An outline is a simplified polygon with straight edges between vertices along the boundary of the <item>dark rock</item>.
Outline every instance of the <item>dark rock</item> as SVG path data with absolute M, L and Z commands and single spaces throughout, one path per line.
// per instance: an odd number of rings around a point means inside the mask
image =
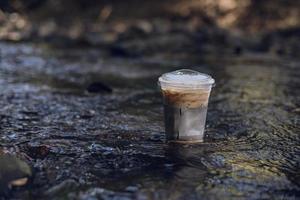
M 81 42 L 81 40 L 75 40 L 71 38 L 67 37 L 63 35 L 58 35 L 52 34 L 54 35 L 49 35 L 42 37 L 42 41 L 44 41 L 48 43 L 49 44 L 54 47 L 61 48 L 73 47 L 79 44 L 83 44 Z
M 101 82 L 95 82 L 93 83 L 92 83 L 88 86 L 86 90 L 91 93 L 112 93 L 113 89 L 112 91 L 112 88 L 105 84 Z
M 47 145 L 45 145 L 37 143 L 31 142 L 32 143 L 28 143 L 27 148 L 27 153 L 31 158 L 38 159 L 36 158 L 42 159 L 46 157 L 50 152 L 50 147 Z
M 0 0 L 0 9 L 4 11 L 12 11 L 12 6 L 9 4 L 11 4 L 10 1 L 6 0 L 2 0 L 1 2 Z
M 80 194 L 79 199 L 83 199 L 81 200 L 88 199 L 100 199 L 104 200 L 115 199 L 129 200 L 134 198 L 134 195 L 130 193 L 122 192 L 116 192 L 102 188 L 94 188 L 90 189 L 85 192 Z
M 276 54 L 279 55 L 284 55 L 285 52 L 284 51 L 282 48 L 278 48 L 276 51 Z
M 0 197 L 6 193 L 8 192 L 9 188 L 13 187 L 14 186 L 22 186 L 26 184 L 28 180 L 32 175 L 32 172 L 30 166 L 25 162 L 13 156 L 4 154 L 5 155 L 0 155 Z
M 125 190 L 128 192 L 137 192 L 138 191 L 138 187 L 134 186 L 127 186 Z
M 236 46 L 234 49 L 234 54 L 237 55 L 241 55 L 243 51 L 242 47 L 240 46 Z
M 52 187 L 45 192 L 45 195 L 48 196 L 52 197 L 53 196 L 61 196 L 68 192 L 69 192 L 74 189 L 78 187 L 79 185 L 76 181 L 72 179 L 69 179 L 64 181 L 59 184 Z
M 115 42 L 117 38 L 117 34 L 113 33 L 101 33 L 95 32 L 97 33 L 89 32 L 87 33 L 86 33 L 82 39 L 84 41 L 88 44 L 92 46 L 97 46 L 104 47 L 102 46 L 110 45 Z
M 121 57 L 126 57 L 130 56 L 129 52 L 123 47 L 114 45 L 115 46 L 113 46 L 110 48 L 110 52 L 112 56 Z
M 94 152 L 110 152 L 115 151 L 115 148 L 105 146 L 98 144 L 93 143 L 93 144 L 89 146 L 89 149 Z
M 34 111 L 30 111 L 24 110 L 20 112 L 27 115 L 35 115 L 33 116 L 38 115 L 38 112 Z
M 290 29 L 286 29 L 268 32 L 261 36 L 261 40 L 259 44 L 257 44 L 258 51 L 259 50 L 265 52 L 270 52 L 276 54 L 280 56 L 284 55 L 288 55 L 294 57 L 299 57 L 300 42 L 300 28 L 288 28 Z
M 93 110 L 90 110 L 82 112 L 79 116 L 79 118 L 84 119 L 90 119 L 94 117 L 95 115 L 95 111 Z
M 31 0 L 27 1 L 22 1 L 22 5 L 23 3 L 22 7 L 27 9 L 28 10 L 33 10 L 38 8 L 43 5 L 46 1 L 44 0 Z

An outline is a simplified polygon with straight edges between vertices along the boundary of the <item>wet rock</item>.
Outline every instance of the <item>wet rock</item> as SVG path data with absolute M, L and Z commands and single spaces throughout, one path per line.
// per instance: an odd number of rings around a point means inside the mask
M 3 155 L 0 154 L 0 195 L 2 191 L 4 194 L 6 190 L 7 192 L 9 188 L 16 186 L 21 186 L 25 185 L 28 181 L 28 179 L 32 176 L 32 172 L 31 169 L 27 163 L 13 156 L 5 154 Z
M 131 51 L 127 48 L 126 48 L 121 45 L 114 45 L 109 49 L 111 56 L 118 57 L 136 57 L 138 56 L 137 53 Z
M 260 43 L 257 45 L 259 49 L 263 51 L 272 53 L 280 56 L 287 55 L 294 57 L 298 57 L 299 55 L 300 45 L 300 28 L 289 28 L 291 29 L 287 29 L 270 32 L 267 33 L 262 35 Z
M 89 32 L 91 33 L 86 33 L 84 38 L 83 39 L 86 43 L 92 46 L 105 46 L 113 44 L 116 40 L 117 38 L 117 34 L 113 32 L 103 33 L 95 33 Z
M 80 112 L 79 118 L 84 119 L 89 119 L 94 117 L 96 112 L 93 110 L 89 110 L 85 111 L 81 113 Z
M 138 21 L 137 23 L 130 26 L 127 26 L 126 31 L 122 32 L 119 36 L 119 40 L 126 40 L 140 38 L 144 38 L 148 36 L 153 30 L 153 28 L 152 24 L 147 21 Z
M 46 157 L 50 152 L 50 147 L 47 145 L 42 144 L 33 142 L 32 142 L 28 143 L 28 144 L 26 148 L 27 152 L 26 150 L 27 156 L 28 154 L 31 158 L 38 159 L 36 158 L 42 159 Z
M 69 179 L 64 181 L 59 184 L 52 187 L 45 192 L 45 195 L 50 197 L 57 196 L 62 196 L 75 189 L 79 186 L 78 182 L 72 179 Z
M 116 192 L 102 188 L 92 188 L 81 194 L 80 195 L 78 199 L 82 200 L 89 199 L 98 199 L 107 200 L 116 199 L 125 200 L 129 200 L 134 198 L 134 195 L 130 193 L 120 192 Z
M 38 114 L 38 112 L 36 111 L 32 111 L 24 110 L 20 112 L 26 115 L 33 116 L 37 116 Z
M 243 48 L 240 46 L 236 46 L 234 49 L 234 54 L 237 55 L 241 55 L 243 52 Z
M 139 188 L 135 186 L 127 186 L 125 190 L 129 192 L 137 192 Z
M 86 90 L 91 93 L 112 93 L 113 91 L 113 89 L 107 85 L 101 82 L 96 82 L 92 83 L 88 86 Z
M 115 151 L 115 148 L 105 146 L 98 144 L 93 143 L 93 144 L 89 146 L 89 149 L 94 152 L 105 152 L 103 153 L 107 152 L 107 153 Z
M 280 56 L 285 54 L 284 49 L 280 48 L 279 48 L 276 50 L 276 54 L 280 55 Z
M 159 142 L 163 142 L 165 138 L 166 137 L 162 134 L 154 134 L 150 136 L 148 140 L 151 141 Z
M 34 9 L 38 8 L 44 4 L 45 2 L 46 4 L 46 0 L 38 0 L 18 1 L 18 3 L 12 3 L 9 1 L 5 1 L 5 0 L 1 2 L 4 2 L 0 4 L 1 9 L 3 4 L 4 5 L 8 7 L 6 8 L 15 9 L 20 9 L 29 10 L 33 11 Z
M 118 155 L 119 154 L 118 149 L 117 149 L 110 147 L 104 146 L 100 144 L 96 144 L 94 143 L 88 147 L 91 152 L 95 155 L 102 154 L 100 155 L 107 156 L 111 156 L 113 157 Z

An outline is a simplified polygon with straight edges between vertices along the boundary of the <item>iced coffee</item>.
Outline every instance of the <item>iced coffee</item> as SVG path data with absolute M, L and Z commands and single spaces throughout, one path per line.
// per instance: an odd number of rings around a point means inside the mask
M 210 93 L 214 80 L 211 76 L 187 69 L 180 70 L 164 74 L 159 79 L 159 84 L 161 88 L 163 97 L 166 137 L 167 141 L 180 142 L 202 142 L 203 140 L 206 118 L 208 101 Z

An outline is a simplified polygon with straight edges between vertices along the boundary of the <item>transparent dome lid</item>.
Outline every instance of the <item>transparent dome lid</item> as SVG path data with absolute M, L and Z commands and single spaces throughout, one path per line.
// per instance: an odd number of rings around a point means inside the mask
M 159 82 L 162 87 L 170 87 L 189 88 L 201 88 L 211 86 L 215 83 L 215 81 L 211 76 L 193 70 L 187 69 L 183 69 L 179 70 L 163 74 L 160 78 L 159 76 Z

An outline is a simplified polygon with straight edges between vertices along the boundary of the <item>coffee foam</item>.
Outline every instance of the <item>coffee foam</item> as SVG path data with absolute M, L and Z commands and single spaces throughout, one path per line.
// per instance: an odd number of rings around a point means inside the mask
M 210 76 L 193 70 L 185 69 L 181 69 L 183 70 L 178 70 L 173 72 L 167 73 L 162 75 L 159 79 L 160 84 L 162 88 L 179 88 L 177 89 L 184 88 L 203 88 L 210 87 L 214 83 L 214 79 Z

